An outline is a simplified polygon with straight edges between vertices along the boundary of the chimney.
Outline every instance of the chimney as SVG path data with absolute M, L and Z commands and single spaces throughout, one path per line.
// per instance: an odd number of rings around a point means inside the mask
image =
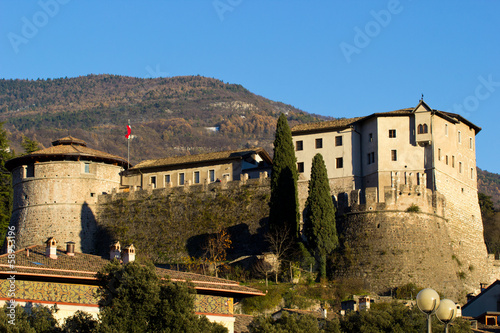
M 119 241 L 116 242 L 110 246 L 110 260 L 116 259 L 120 259 L 121 257 L 120 253 L 121 251 L 121 246 Z
M 135 248 L 132 243 L 130 246 L 125 247 L 123 251 L 122 252 L 122 259 L 124 264 L 126 264 L 135 260 Z
M 66 254 L 69 256 L 74 256 L 75 254 L 75 243 L 71 241 L 67 242 L 66 243 Z
M 52 259 L 57 259 L 57 244 L 56 240 L 52 237 L 46 241 L 46 256 Z

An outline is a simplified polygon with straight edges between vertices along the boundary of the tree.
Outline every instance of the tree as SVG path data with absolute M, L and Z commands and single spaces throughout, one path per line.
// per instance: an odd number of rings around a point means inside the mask
M 33 333 L 51 333 L 62 332 L 53 314 L 56 310 L 54 308 L 50 308 L 43 306 L 35 305 L 28 309 L 24 308 L 17 304 L 14 309 L 10 309 L 5 305 L 0 311 L 0 332 L 16 333 L 20 332 Z
M 26 154 L 29 154 L 36 151 L 40 149 L 39 144 L 36 140 L 32 140 L 27 137 L 23 135 L 21 144 Z
M 100 317 L 101 321 L 98 328 L 98 332 L 228 332 L 223 326 L 214 323 L 210 323 L 206 317 L 198 317 L 194 312 L 193 289 L 184 284 L 161 280 L 157 275 L 153 264 L 144 266 L 134 262 L 123 265 L 115 260 L 106 266 L 98 273 Z
M 304 233 L 306 237 L 308 246 L 315 255 L 319 268 L 319 274 L 318 278 L 326 278 L 326 257 L 333 252 L 338 245 L 338 239 L 335 221 L 335 209 L 331 195 L 325 163 L 321 154 L 316 154 L 313 159 L 310 179 L 309 184 L 308 198 L 306 202 L 306 210 L 304 220 Z
M 291 249 L 293 244 L 290 238 L 290 232 L 288 226 L 284 226 L 282 230 L 274 230 L 270 231 L 265 235 L 265 239 L 269 246 L 269 250 L 274 254 L 276 261 L 274 265 L 271 265 L 271 271 L 274 271 L 275 275 L 275 282 L 278 283 L 278 275 L 280 271 L 281 265 L 281 261 L 285 258 L 287 254 Z M 267 273 L 266 275 L 266 287 L 267 285 Z
M 63 326 L 63 332 L 72 333 L 98 333 L 98 321 L 93 318 L 91 314 L 79 310 L 74 313 L 74 315 L 66 318 L 65 322 Z
M 300 332 L 316 333 L 323 332 L 319 327 L 318 320 L 310 315 L 304 315 L 288 314 L 287 312 L 283 311 L 281 318 L 274 320 L 270 317 L 259 316 L 250 324 L 249 331 L 252 333 L 302 333 Z
M 215 276 L 218 277 L 219 267 L 223 265 L 223 263 L 226 259 L 227 254 L 227 250 L 231 248 L 232 240 L 231 242 L 230 236 L 226 229 L 219 229 L 219 231 L 208 239 L 205 251 L 206 251 L 206 258 L 210 265 L 214 267 Z
M 9 225 L 12 208 L 13 195 L 11 179 L 11 174 L 5 167 L 5 162 L 13 157 L 13 153 L 10 152 L 9 143 L 7 133 L 3 128 L 4 123 L 0 121 L 0 246 L 3 245 L 8 225 Z
M 274 153 L 271 177 L 271 191 L 269 221 L 269 225 L 271 232 L 282 229 L 286 226 L 290 232 L 290 236 L 293 240 L 298 237 L 299 229 L 299 208 L 297 186 L 297 181 L 298 177 L 293 143 L 290 129 L 285 115 L 281 114 L 277 122 L 274 144 Z

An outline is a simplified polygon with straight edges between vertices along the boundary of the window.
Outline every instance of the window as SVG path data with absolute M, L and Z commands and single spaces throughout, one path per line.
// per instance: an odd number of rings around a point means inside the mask
M 34 164 L 29 164 L 28 166 L 27 164 L 26 177 L 34 177 Z
M 391 160 L 393 161 L 397 161 L 397 150 L 391 150 Z
M 390 129 L 389 132 L 389 138 L 396 138 L 396 130 L 394 129 Z
M 302 162 L 298 162 L 297 165 L 297 169 L 298 173 L 303 173 L 304 171 L 304 163 Z
M 335 146 L 342 146 L 343 144 L 342 140 L 342 136 L 336 136 L 335 139 Z
M 445 124 L 445 136 L 448 136 L 448 124 Z
M 472 151 L 473 149 L 473 140 L 474 139 L 470 138 L 469 143 L 469 147 Z
M 337 169 L 342 168 L 343 168 L 343 159 L 341 156 L 340 158 L 336 158 L 336 167 Z
M 179 185 L 184 185 L 185 181 L 185 174 L 183 173 L 179 173 Z
M 302 151 L 303 149 L 303 141 L 296 141 L 296 151 Z
M 84 166 L 84 173 L 90 173 L 90 165 L 89 163 L 85 163 Z
M 461 131 L 458 131 L 458 143 L 461 143 Z
M 470 176 L 472 180 L 474 177 L 474 172 L 472 167 L 470 170 Z
M 215 170 L 209 170 L 209 181 L 211 182 L 215 182 Z
M 441 159 L 441 150 L 442 149 L 438 148 L 438 161 L 442 160 Z
M 419 134 L 423 134 L 428 133 L 428 125 L 426 124 L 419 124 L 417 129 L 417 133 Z
M 151 176 L 150 178 L 150 182 L 151 186 L 153 189 L 156 188 L 156 178 L 157 180 L 156 176 Z
M 322 148 L 323 146 L 322 142 L 323 144 L 322 138 L 319 138 L 315 140 L 315 143 L 316 149 Z
M 369 133 L 369 142 L 373 142 L 373 134 L 371 133 Z
M 446 165 L 450 164 L 449 163 L 448 159 L 448 155 L 446 155 L 445 158 Z
M 194 182 L 195 184 L 199 184 L 200 182 L 200 173 L 199 171 L 195 171 L 194 174 Z
M 367 154 L 368 164 L 371 164 L 375 162 L 374 159 L 374 152 L 369 153 Z
M 165 186 L 167 186 L 171 181 L 171 176 L 169 175 L 165 175 Z
M 459 173 L 462 173 L 462 162 L 459 162 Z
M 455 156 L 452 156 L 452 166 L 454 169 L 455 165 Z

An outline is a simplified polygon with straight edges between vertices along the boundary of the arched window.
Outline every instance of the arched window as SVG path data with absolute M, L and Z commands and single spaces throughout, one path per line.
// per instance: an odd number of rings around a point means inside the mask
M 417 133 L 419 134 L 423 134 L 428 133 L 428 128 L 427 124 L 419 124 L 418 126 Z

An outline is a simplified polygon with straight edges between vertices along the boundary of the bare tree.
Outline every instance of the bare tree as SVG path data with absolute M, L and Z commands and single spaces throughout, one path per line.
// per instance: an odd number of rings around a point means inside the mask
M 275 229 L 270 231 L 265 235 L 265 239 L 269 245 L 269 250 L 274 256 L 274 263 L 272 264 L 275 275 L 275 280 L 277 284 L 278 281 L 278 275 L 280 271 L 282 261 L 286 256 L 291 249 L 293 245 L 293 241 L 290 237 L 290 232 L 286 226 L 281 229 Z

